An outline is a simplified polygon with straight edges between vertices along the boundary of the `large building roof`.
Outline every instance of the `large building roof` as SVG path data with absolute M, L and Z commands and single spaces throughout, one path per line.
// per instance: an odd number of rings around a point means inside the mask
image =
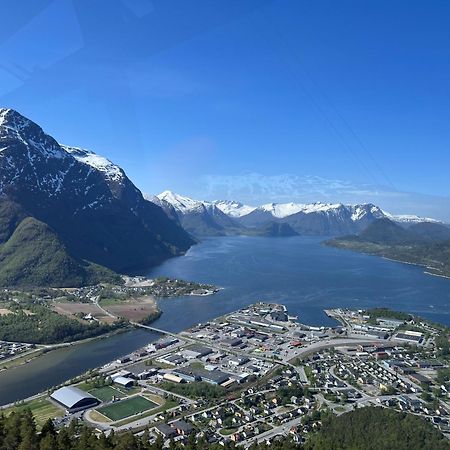
M 92 400 L 93 403 L 98 400 L 90 394 L 79 389 L 73 386 L 66 386 L 59 389 L 52 393 L 50 397 L 69 409 L 76 408 L 78 404 L 86 402 L 86 400 Z

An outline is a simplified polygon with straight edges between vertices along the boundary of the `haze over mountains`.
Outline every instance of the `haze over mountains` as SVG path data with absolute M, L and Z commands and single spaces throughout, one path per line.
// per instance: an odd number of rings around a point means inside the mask
M 228 201 L 220 200 L 211 202 L 192 199 L 169 191 L 165 191 L 155 197 L 147 197 L 152 201 L 161 206 L 170 216 L 174 218 L 188 231 L 197 237 L 233 234 L 260 234 L 265 235 L 273 224 L 284 224 L 289 227 L 284 228 L 286 235 L 298 234 L 303 235 L 321 235 L 326 236 L 352 234 L 359 232 L 378 219 L 387 218 L 405 225 L 416 223 L 440 223 L 433 219 L 409 215 L 401 216 L 392 215 L 373 204 L 345 205 L 341 203 L 332 204 L 318 203 L 307 204 L 295 203 L 271 203 L 256 207 L 245 205 L 237 201 Z M 283 235 L 283 229 L 278 226 L 276 235 Z

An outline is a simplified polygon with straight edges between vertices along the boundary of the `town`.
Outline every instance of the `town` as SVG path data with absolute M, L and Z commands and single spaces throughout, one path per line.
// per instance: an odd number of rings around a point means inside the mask
M 5 412 L 30 406 L 39 427 L 50 418 L 56 427 L 64 427 L 74 421 L 83 421 L 99 433 L 131 431 L 141 435 L 146 429 L 151 442 L 161 437 L 167 446 L 172 441 L 185 442 L 192 433 L 210 443 L 233 442 L 247 448 L 254 442 L 269 442 L 282 436 L 290 436 L 294 442 L 304 442 L 320 425 L 324 414 L 340 414 L 367 406 L 378 406 L 407 412 L 424 418 L 450 437 L 450 382 L 448 329 L 407 314 L 378 309 L 369 311 L 340 309 L 327 310 L 326 314 L 341 323 L 333 327 L 315 327 L 302 324 L 280 304 L 257 303 L 179 333 L 167 333 L 161 338 L 143 348 L 69 382 L 65 385 L 27 401 L 4 407 Z

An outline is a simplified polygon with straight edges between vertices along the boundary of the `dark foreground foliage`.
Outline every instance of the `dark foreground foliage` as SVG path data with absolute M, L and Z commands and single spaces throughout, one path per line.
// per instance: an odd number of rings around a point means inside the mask
M 311 437 L 305 446 L 307 450 L 342 450 L 347 449 L 370 450 L 439 450 L 450 449 L 450 443 L 443 435 L 428 422 L 411 414 L 401 413 L 385 408 L 365 407 L 337 417 L 333 416 L 326 419 L 320 432 Z
M 290 438 L 282 438 L 268 445 L 254 443 L 249 449 L 254 450 L 363 450 L 450 450 L 449 441 L 429 423 L 415 416 L 381 408 L 366 407 L 338 417 L 332 416 L 326 419 L 321 430 L 310 437 L 304 446 L 292 442 Z M 92 430 L 73 421 L 68 427 L 57 432 L 50 420 L 43 426 L 41 433 L 37 433 L 32 414 L 28 409 L 23 411 L 11 413 L 8 417 L 0 416 L 0 450 L 162 450 L 163 443 L 160 437 L 150 445 L 148 431 L 136 438 L 130 432 L 118 435 L 113 433 L 107 437 L 103 435 L 97 437 Z M 203 437 L 196 439 L 192 434 L 185 445 L 171 442 L 170 450 L 180 449 L 195 450 L 219 449 L 224 450 L 240 448 L 231 443 L 225 445 L 209 444 Z

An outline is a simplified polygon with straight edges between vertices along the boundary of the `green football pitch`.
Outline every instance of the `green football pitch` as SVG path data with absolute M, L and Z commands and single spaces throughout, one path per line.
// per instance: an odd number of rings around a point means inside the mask
M 113 421 L 120 420 L 129 417 L 133 415 L 142 413 L 158 406 L 157 404 L 141 396 L 137 396 L 122 400 L 116 403 L 99 408 L 98 411 L 105 416 Z
M 105 387 L 94 388 L 90 390 L 89 389 L 89 393 L 103 402 L 111 401 L 114 397 L 118 398 L 122 398 L 124 396 L 121 392 L 114 388 L 109 386 L 103 386 Z

